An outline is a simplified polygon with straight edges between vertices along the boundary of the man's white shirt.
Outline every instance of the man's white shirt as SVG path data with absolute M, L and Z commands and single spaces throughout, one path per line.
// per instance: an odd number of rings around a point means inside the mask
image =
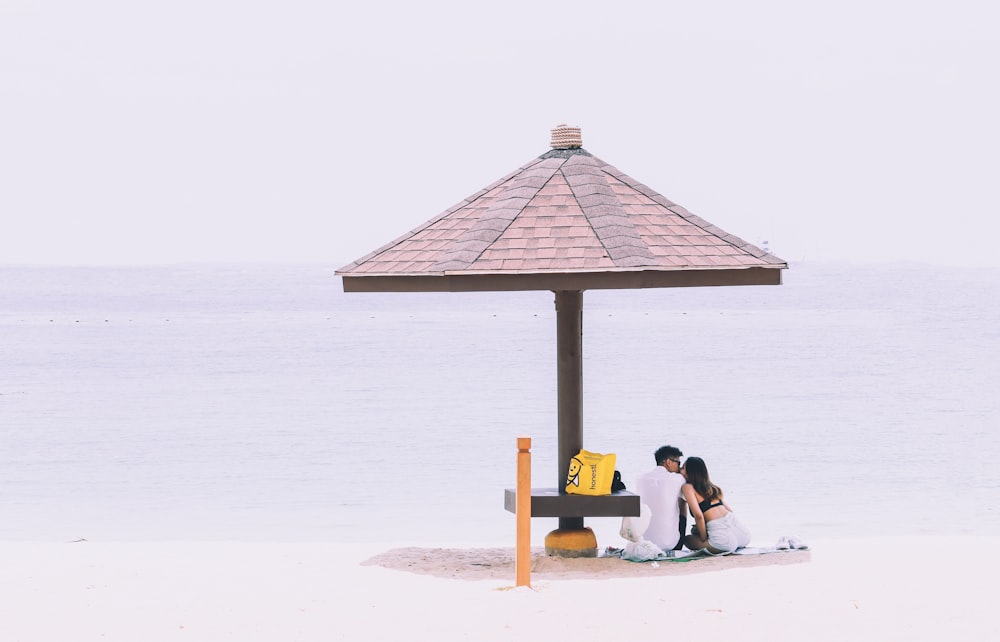
M 681 474 L 669 472 L 662 466 L 658 466 L 651 471 L 641 474 L 637 479 L 636 487 L 639 494 L 641 503 L 648 505 L 651 513 L 651 518 L 648 526 L 642 537 L 665 550 L 673 550 L 680 538 L 679 528 L 680 502 L 683 498 L 681 488 L 686 481 Z

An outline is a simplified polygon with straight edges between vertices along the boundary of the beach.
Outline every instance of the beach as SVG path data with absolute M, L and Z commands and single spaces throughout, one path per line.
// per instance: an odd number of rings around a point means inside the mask
M 527 640 L 683 637 L 704 640 L 988 640 L 1000 637 L 991 606 L 1000 524 L 995 466 L 997 455 L 1000 272 L 911 265 L 794 265 L 782 287 L 586 293 L 585 447 L 614 454 L 627 486 L 652 465 L 653 449 L 667 442 L 709 462 L 713 479 L 754 534 L 750 546 L 766 547 L 785 534 L 805 539 L 810 551 L 680 562 L 536 559 L 531 588 L 513 586 L 514 516 L 503 509 L 503 491 L 515 483 L 516 436 L 531 435 L 533 486 L 556 483 L 554 320 L 550 293 L 376 297 L 341 293 L 331 266 L 185 266 L 138 268 L 4 268 L 0 273 L 0 507 L 0 642 L 180 640 Z M 587 518 L 601 548 L 623 545 L 617 518 Z M 533 519 L 531 545 L 537 549 L 557 520 Z
M 995 81 L 1000 3 L 526 3 L 146 2 L 27 2 L 0 2 L 0 214 L 0 642 L 485 642 L 1000 641 L 993 589 L 1000 565 L 1000 259 L 992 180 L 1000 171 L 1000 89 Z M 643 482 L 667 444 L 683 463 L 701 458 L 720 499 L 752 533 L 749 552 L 633 563 L 621 557 L 623 527 L 619 498 L 600 498 L 576 511 L 568 498 L 531 508 L 531 586 L 515 586 L 513 490 L 539 498 L 567 489 L 578 450 L 599 454 L 641 506 L 656 506 Z M 597 558 L 548 557 L 546 534 L 584 519 L 597 540 Z M 808 546 L 777 550 L 790 536 Z
M 1000 562 L 996 537 L 963 537 L 945 542 L 937 538 L 876 538 L 815 541 L 808 551 L 680 562 L 634 563 L 616 559 L 535 559 L 531 587 L 514 587 L 514 574 L 481 579 L 484 561 L 493 557 L 502 565 L 513 549 L 489 549 L 474 559 L 475 548 L 424 548 L 324 543 L 130 542 L 0 543 L 0 600 L 5 606 L 0 625 L 0 640 L 23 642 L 62 640 L 264 640 L 485 640 L 648 639 L 653 633 L 702 640 L 871 640 L 996 639 L 1000 631 L 992 606 L 993 571 Z

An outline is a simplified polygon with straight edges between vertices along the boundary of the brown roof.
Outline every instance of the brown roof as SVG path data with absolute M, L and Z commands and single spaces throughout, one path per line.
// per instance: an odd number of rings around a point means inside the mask
M 347 291 L 565 289 L 664 287 L 683 285 L 777 284 L 786 262 L 714 226 L 581 148 L 553 149 L 396 240 L 338 270 Z

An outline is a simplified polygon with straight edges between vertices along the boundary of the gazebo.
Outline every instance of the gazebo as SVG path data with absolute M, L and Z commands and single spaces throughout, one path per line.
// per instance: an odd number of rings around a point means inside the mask
M 566 474 L 572 457 L 583 447 L 582 420 L 582 306 L 584 290 L 747 285 L 778 285 L 787 262 L 715 226 L 584 150 L 579 128 L 562 125 L 552 130 L 550 150 L 399 238 L 338 270 L 345 292 L 405 292 L 553 290 L 557 314 L 558 469 L 555 488 L 532 490 L 531 516 L 559 517 L 559 528 L 546 538 L 546 547 L 553 550 L 590 550 L 592 536 L 584 525 L 585 516 L 639 515 L 639 498 L 629 492 L 596 498 L 565 494 Z M 508 490 L 505 503 L 513 511 L 512 491 Z

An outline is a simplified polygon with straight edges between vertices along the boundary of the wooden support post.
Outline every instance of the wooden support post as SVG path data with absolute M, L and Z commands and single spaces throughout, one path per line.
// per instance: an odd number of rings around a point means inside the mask
M 530 532 L 531 510 L 531 456 L 530 452 L 531 442 L 530 437 L 518 437 L 516 500 L 516 547 L 515 554 L 516 586 L 530 586 Z
M 555 303 L 557 315 L 557 385 L 558 407 L 558 462 L 557 481 L 560 492 L 564 492 L 570 460 L 583 447 L 582 426 L 582 307 L 583 291 L 555 291 Z M 560 517 L 559 529 L 584 529 L 584 519 L 577 517 Z

